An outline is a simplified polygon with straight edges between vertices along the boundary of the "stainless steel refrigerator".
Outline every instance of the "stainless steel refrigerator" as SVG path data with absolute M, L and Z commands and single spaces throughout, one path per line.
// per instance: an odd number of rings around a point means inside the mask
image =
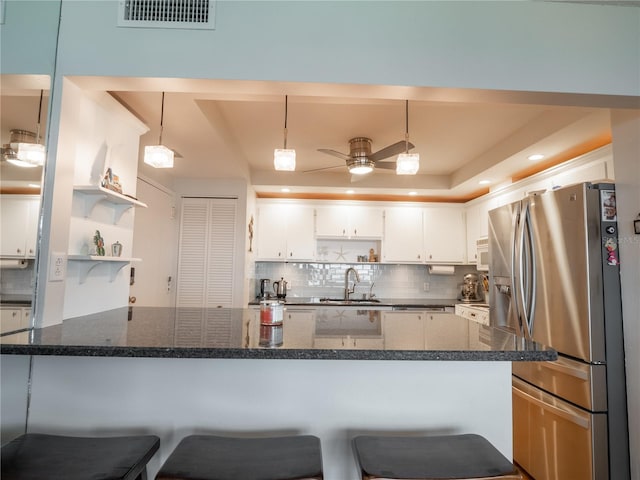
M 537 480 L 626 480 L 630 478 L 626 392 L 616 210 L 614 185 L 584 183 L 548 192 L 532 194 L 523 200 L 489 211 L 490 320 L 493 325 L 552 347 L 560 354 L 556 362 L 513 362 L 514 460 Z

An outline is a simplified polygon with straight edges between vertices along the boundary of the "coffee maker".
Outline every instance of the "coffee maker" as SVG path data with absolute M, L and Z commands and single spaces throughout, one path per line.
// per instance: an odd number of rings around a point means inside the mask
M 480 290 L 480 283 L 478 275 L 474 273 L 468 273 L 463 278 L 463 282 L 461 286 L 461 290 L 458 299 L 466 303 L 482 302 L 483 296 Z
M 260 279 L 260 298 L 263 299 L 268 299 L 270 296 L 270 279 Z

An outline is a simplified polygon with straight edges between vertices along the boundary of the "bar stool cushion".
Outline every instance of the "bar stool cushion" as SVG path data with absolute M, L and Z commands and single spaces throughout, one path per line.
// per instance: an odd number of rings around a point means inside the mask
M 261 438 L 242 438 L 207 435 L 193 435 L 184 438 L 173 451 L 156 476 L 156 480 L 289 480 L 313 478 L 322 479 L 322 462 L 320 440 L 314 436 L 292 436 Z
M 353 443 L 356 457 L 363 473 L 369 476 L 393 479 L 479 479 L 486 477 L 491 478 L 507 475 L 518 475 L 514 465 L 505 457 L 484 437 L 474 434 L 418 437 L 402 436 L 359 436 L 354 438 Z
M 86 480 L 90 479 L 113 480 L 133 480 L 144 474 L 148 462 L 158 449 L 160 441 L 158 436 L 80 437 L 29 433 L 16 438 L 1 448 L 1 480 L 19 479 L 24 480 Z

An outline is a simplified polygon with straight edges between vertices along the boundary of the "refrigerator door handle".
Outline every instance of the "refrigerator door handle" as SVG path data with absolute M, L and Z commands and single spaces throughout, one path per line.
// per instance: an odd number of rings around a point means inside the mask
M 576 413 L 570 412 L 552 405 L 536 398 L 533 396 L 519 389 L 515 386 L 513 386 L 513 393 L 526 401 L 535 405 L 551 413 L 575 424 L 584 429 L 588 429 L 592 426 L 590 420 Z
M 530 247 L 525 251 L 529 252 L 527 260 L 528 269 L 528 289 L 527 294 L 528 302 L 528 306 L 525 317 L 529 332 L 532 337 L 533 334 L 536 304 L 537 286 L 537 277 L 536 258 L 535 243 L 530 205 L 529 203 L 526 203 L 525 210 L 525 219 L 524 223 L 526 227 L 528 247 Z
M 525 236 L 526 210 L 518 215 L 516 234 L 516 239 L 514 243 L 514 256 L 517 256 L 515 263 L 517 270 L 517 282 L 513 282 L 515 289 L 514 299 L 519 326 L 525 338 L 530 339 L 531 335 L 528 324 L 527 313 L 525 280 L 524 250 Z M 516 270 L 511 274 L 516 275 Z
M 520 214 L 519 212 L 514 215 L 511 228 L 512 228 L 512 248 L 510 276 L 511 284 L 511 301 L 517 322 L 517 327 L 520 333 L 524 334 L 524 327 L 522 322 L 518 300 L 518 286 L 516 282 L 516 269 L 518 265 L 518 245 L 517 241 L 518 237 L 518 231 L 520 224 Z

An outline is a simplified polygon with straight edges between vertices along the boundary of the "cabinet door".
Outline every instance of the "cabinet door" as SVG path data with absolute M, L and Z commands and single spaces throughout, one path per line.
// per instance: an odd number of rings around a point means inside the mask
M 2 308 L 0 311 L 0 333 L 5 333 L 18 330 L 22 327 L 22 310 L 19 308 Z
M 0 202 L 0 216 L 1 220 L 0 239 L 0 256 L 7 257 L 17 257 L 24 258 L 26 249 L 27 228 L 29 215 L 29 201 L 28 197 L 20 195 L 2 195 Z
M 384 344 L 386 349 L 411 350 L 420 350 L 424 349 L 424 314 L 408 312 L 383 312 L 383 328 Z
M 314 209 L 310 206 L 290 204 L 292 205 L 286 205 L 286 260 L 313 260 L 315 256 L 314 213 Z
M 28 202 L 28 209 L 25 242 L 26 240 L 25 248 L 26 256 L 30 258 L 34 258 L 36 252 L 38 228 L 40 208 L 40 201 L 39 197 L 33 197 Z
M 287 205 L 261 205 L 258 209 L 256 239 L 257 257 L 261 260 L 284 260 L 286 255 L 287 226 L 286 209 Z
M 383 250 L 383 261 L 388 262 L 413 263 L 423 263 L 423 224 L 422 209 L 417 207 L 393 207 L 385 210 L 384 225 Z
M 316 208 L 315 211 L 316 216 L 315 231 L 317 237 L 340 238 L 346 237 L 348 234 L 348 230 L 347 207 L 343 205 L 332 205 L 330 206 L 321 206 Z
M 355 238 L 368 238 L 375 239 L 382 238 L 383 234 L 383 210 L 377 207 L 357 206 L 350 206 L 348 212 L 349 224 L 348 229 L 349 235 Z
M 463 263 L 465 259 L 466 247 L 466 229 L 462 207 L 449 208 L 439 207 L 429 207 L 424 209 L 424 227 L 425 263 Z
M 315 316 L 313 311 L 307 310 L 296 311 L 288 309 L 285 313 L 283 324 L 283 344 L 284 348 L 296 349 L 301 348 L 312 348 L 313 344 L 313 338 L 315 330 Z

